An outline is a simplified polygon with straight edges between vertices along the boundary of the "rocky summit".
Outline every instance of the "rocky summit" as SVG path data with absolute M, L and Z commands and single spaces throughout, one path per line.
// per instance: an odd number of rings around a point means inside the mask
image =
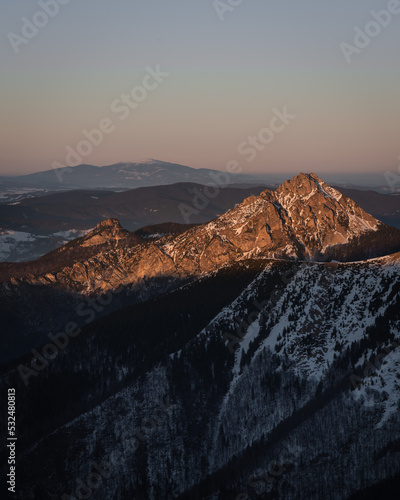
M 211 222 L 193 227 L 181 234 L 161 238 L 156 241 L 144 241 L 123 229 L 117 219 L 106 219 L 85 236 L 76 240 L 57 250 L 44 271 L 42 264 L 38 273 L 35 264 L 29 266 L 29 272 L 13 279 L 15 283 L 19 280 L 42 284 L 51 283 L 82 291 L 93 292 L 116 288 L 121 285 L 135 285 L 146 279 L 157 277 L 188 278 L 215 270 L 226 264 L 250 258 L 274 258 L 294 260 L 359 260 L 376 257 L 400 250 L 400 231 L 385 225 L 367 213 L 352 200 L 326 184 L 315 174 L 301 174 L 285 182 L 275 191 L 265 190 L 258 196 L 250 196 L 235 207 Z M 65 259 L 71 252 L 76 256 L 72 259 Z M 39 261 L 46 262 L 46 256 Z M 10 274 L 10 265 L 6 268 Z
M 118 219 L 111 218 L 105 220 L 101 222 L 87 235 L 82 238 L 81 245 L 84 246 L 94 246 L 102 244 L 107 243 L 110 239 L 116 241 L 125 239 L 129 233 L 123 229 Z
M 328 186 L 315 174 L 301 174 L 284 183 L 275 191 L 266 190 L 259 195 L 247 198 L 239 205 L 214 221 L 192 230 L 163 246 L 163 250 L 176 261 L 189 259 L 201 268 L 209 268 L 233 259 L 261 256 L 271 258 L 284 258 L 313 259 L 317 257 L 323 257 L 329 247 L 339 244 L 351 243 L 353 239 L 368 232 L 376 232 L 384 225 L 360 208 L 357 204 L 334 189 Z

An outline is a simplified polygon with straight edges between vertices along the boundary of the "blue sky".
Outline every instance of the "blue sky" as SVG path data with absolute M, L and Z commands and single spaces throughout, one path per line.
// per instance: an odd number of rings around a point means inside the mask
M 113 130 L 83 158 L 83 162 L 101 165 L 122 161 L 134 161 L 149 157 L 193 166 L 223 169 L 229 160 L 240 160 L 244 171 L 268 173 L 304 171 L 362 173 L 395 170 L 399 162 L 400 101 L 398 94 L 400 71 L 397 52 L 400 45 L 400 14 L 393 15 L 388 25 L 348 62 L 339 45 L 344 42 L 354 45 L 355 27 L 362 29 L 374 19 L 369 11 L 387 9 L 390 2 L 362 0 L 317 1 L 247 0 L 225 12 L 222 22 L 212 0 L 114 0 L 71 0 L 26 43 L 21 43 L 16 54 L 10 41 L 10 33 L 21 36 L 24 16 L 31 22 L 43 9 L 38 1 L 1 1 L 0 58 L 2 68 L 0 170 L 5 175 L 49 169 L 54 162 L 66 163 L 66 147 L 74 149 L 85 138 L 81 131 L 95 129 L 103 119 L 112 120 Z M 148 68 L 158 66 L 169 75 L 123 120 L 111 110 L 111 104 L 143 81 Z M 297 117 L 280 132 L 250 161 L 238 152 L 238 146 L 268 127 L 276 109 L 281 110 L 285 107 Z

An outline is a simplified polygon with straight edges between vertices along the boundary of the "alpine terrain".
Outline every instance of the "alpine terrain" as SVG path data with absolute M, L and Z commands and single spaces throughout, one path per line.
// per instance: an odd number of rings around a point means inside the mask
M 9 387 L 15 387 L 18 441 L 18 497 L 25 500 L 70 499 L 209 499 L 361 500 L 378 498 L 393 499 L 400 481 L 400 297 L 400 231 L 379 221 L 350 199 L 312 174 L 300 174 L 276 188 L 251 196 L 207 223 L 151 228 L 135 233 L 125 230 L 117 218 L 108 217 L 91 231 L 32 262 L 0 263 L 0 304 L 3 344 L 11 347 L 1 353 L 1 387 L 4 395 Z

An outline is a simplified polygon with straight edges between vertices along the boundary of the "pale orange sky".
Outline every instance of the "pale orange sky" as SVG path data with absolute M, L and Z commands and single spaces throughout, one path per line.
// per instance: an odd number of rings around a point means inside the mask
M 338 45 L 343 41 L 352 42 L 355 25 L 365 25 L 376 2 L 357 0 L 350 6 L 344 1 L 322 7 L 310 1 L 296 2 L 259 4 L 244 2 L 221 22 L 210 2 L 172 1 L 167 6 L 160 2 L 128 2 L 117 0 L 112 8 L 107 2 L 90 0 L 83 6 L 77 3 L 64 6 L 60 13 L 15 55 L 7 39 L 7 33 L 21 29 L 21 16 L 32 16 L 37 8 L 25 0 L 9 8 L 1 33 L 3 42 L 0 53 L 5 71 L 2 75 L 0 140 L 0 173 L 8 175 L 49 169 L 54 161 L 65 163 L 67 146 L 74 148 L 83 139 L 82 130 L 97 128 L 101 119 L 108 118 L 115 128 L 82 162 L 101 165 L 150 157 L 191 166 L 222 169 L 230 159 L 240 160 L 245 173 L 261 173 L 306 171 L 329 172 L 379 172 L 398 168 L 400 117 L 398 49 L 400 38 L 400 15 L 348 65 Z M 238 145 L 269 125 L 274 109 L 284 107 L 297 116 L 251 163 L 238 153 Z M 147 67 L 157 65 L 170 74 L 123 120 L 111 108 L 112 102 L 142 82 Z

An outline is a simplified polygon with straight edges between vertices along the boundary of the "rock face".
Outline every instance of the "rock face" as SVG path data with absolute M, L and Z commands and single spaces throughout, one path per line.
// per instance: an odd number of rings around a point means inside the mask
M 329 252 L 337 245 L 351 245 L 359 238 L 372 235 L 381 240 L 379 232 L 385 229 L 392 235 L 392 230 L 364 211 L 353 201 L 327 185 L 316 174 L 301 174 L 285 182 L 275 191 L 266 190 L 258 196 L 250 196 L 234 208 L 209 223 L 194 227 L 179 235 L 162 238 L 154 242 L 140 243 L 128 240 L 130 233 L 122 228 L 117 219 L 105 220 L 83 238 L 76 240 L 81 248 L 100 246 L 101 250 L 86 260 L 79 260 L 66 266 L 57 265 L 58 272 L 34 273 L 29 277 L 30 283 L 45 283 L 53 282 L 83 291 L 102 291 L 122 285 L 135 284 L 148 278 L 159 277 L 183 278 L 209 272 L 231 262 L 255 257 L 312 260 L 329 260 Z M 398 244 L 394 251 L 400 249 L 400 232 L 393 228 L 394 238 Z M 374 248 L 369 248 L 369 254 L 360 253 L 362 258 L 374 256 Z M 350 253 L 348 260 L 357 260 Z
M 285 211 L 290 221 L 289 225 L 296 238 L 304 248 L 305 256 L 312 256 L 316 249 L 323 253 L 327 247 L 337 244 L 347 243 L 353 238 L 367 231 L 376 231 L 380 223 L 375 218 L 364 211 L 353 201 L 327 185 L 314 174 L 300 174 L 292 180 L 287 181 L 279 187 L 275 194 L 279 204 Z
M 233 258 L 260 256 L 276 258 L 313 258 L 318 254 L 323 255 L 328 247 L 337 244 L 349 243 L 353 238 L 368 231 L 376 231 L 381 223 L 365 212 L 355 203 L 324 183 L 314 174 L 300 174 L 293 179 L 282 184 L 275 192 L 265 191 L 256 197 L 249 197 L 240 205 L 213 221 L 181 236 L 172 245 L 164 245 L 164 250 L 175 259 L 184 255 L 189 256 L 203 269 L 209 270 L 213 265 L 227 262 Z

